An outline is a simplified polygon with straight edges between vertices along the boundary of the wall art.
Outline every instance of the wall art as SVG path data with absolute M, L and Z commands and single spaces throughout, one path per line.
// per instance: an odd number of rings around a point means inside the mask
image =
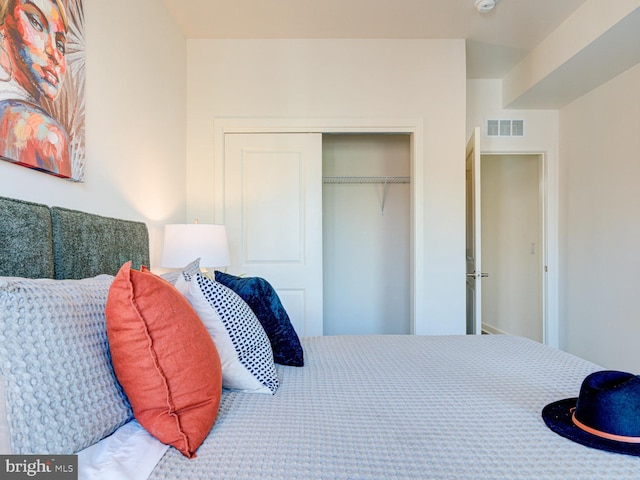
M 0 157 L 4 160 L 75 181 L 84 181 L 85 153 L 85 61 L 84 16 L 82 0 L 0 0 Z

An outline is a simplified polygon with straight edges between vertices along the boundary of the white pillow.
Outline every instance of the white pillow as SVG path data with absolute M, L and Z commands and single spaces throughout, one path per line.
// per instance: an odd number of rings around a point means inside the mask
M 183 272 L 185 272 L 191 275 L 194 275 L 200 272 L 200 258 L 197 258 L 182 269 L 164 273 L 159 276 L 174 285 L 181 276 Z
M 176 283 L 176 287 L 190 303 L 203 322 L 213 339 L 220 357 L 222 368 L 223 387 L 253 393 L 275 393 L 279 385 L 270 342 L 261 324 L 249 306 L 235 292 L 221 284 L 198 273 L 194 276 L 184 273 Z
M 5 381 L 3 375 L 0 374 L 0 455 L 7 455 L 12 453 L 10 442 L 10 433 L 6 411 L 6 406 Z
M 93 278 L 78 280 L 31 279 L 12 277 L 0 277 L 0 376 L 4 388 L 0 400 L 0 448 L 13 454 L 71 454 L 96 442 L 114 431 L 132 418 L 131 407 L 117 380 L 111 363 L 106 332 L 105 310 L 106 300 L 114 276 L 100 275 Z

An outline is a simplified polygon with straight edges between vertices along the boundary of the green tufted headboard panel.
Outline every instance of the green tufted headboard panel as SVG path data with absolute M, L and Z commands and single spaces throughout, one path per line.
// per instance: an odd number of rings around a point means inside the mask
M 49 207 L 41 204 L 0 197 L 0 276 L 14 276 L 32 278 L 54 278 L 54 271 L 53 242 L 51 220 Z
M 139 269 L 141 265 L 149 266 L 149 254 L 148 249 L 149 241 L 147 228 L 144 223 L 111 218 L 58 207 L 51 207 L 53 238 L 53 248 L 56 279 L 76 279 L 87 278 L 102 273 L 115 275 L 124 263 L 131 260 L 133 268 Z
M 45 205 L 0 197 L 0 275 L 36 278 L 75 279 L 86 278 L 105 273 L 115 275 L 124 262 L 131 260 L 134 268 L 149 264 L 149 239 L 146 223 L 117 219 L 59 207 L 49 207 Z

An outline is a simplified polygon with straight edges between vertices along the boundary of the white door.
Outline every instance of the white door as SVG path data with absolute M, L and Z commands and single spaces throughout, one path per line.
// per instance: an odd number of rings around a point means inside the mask
M 298 334 L 302 336 L 323 335 L 322 248 L 322 135 L 318 133 L 237 134 L 228 132 L 224 137 L 224 215 L 231 255 L 230 273 L 263 277 L 274 286 Z
M 481 198 L 480 157 L 480 129 L 476 127 L 468 142 L 466 150 L 466 298 L 466 308 L 467 334 L 480 334 L 482 326 L 482 288 L 481 279 L 487 275 L 481 272 Z

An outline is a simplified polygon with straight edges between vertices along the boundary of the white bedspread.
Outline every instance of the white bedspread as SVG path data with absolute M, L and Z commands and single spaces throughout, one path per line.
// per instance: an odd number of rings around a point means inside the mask
M 528 340 L 506 336 L 446 337 L 361 336 L 304 338 L 306 367 L 278 367 L 281 388 L 272 396 L 225 392 L 215 426 L 194 460 L 188 460 L 171 447 L 151 474 L 150 480 L 171 479 L 376 479 L 512 479 L 640 479 L 640 458 L 602 452 L 578 445 L 548 430 L 541 417 L 541 409 L 552 401 L 577 395 L 583 378 L 599 367 L 574 357 Z
M 85 449 L 78 452 L 78 480 L 145 480 L 169 447 L 151 436 L 137 421 L 133 420 L 117 429 L 113 434 L 103 439 L 99 442 Z

